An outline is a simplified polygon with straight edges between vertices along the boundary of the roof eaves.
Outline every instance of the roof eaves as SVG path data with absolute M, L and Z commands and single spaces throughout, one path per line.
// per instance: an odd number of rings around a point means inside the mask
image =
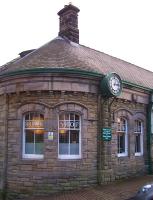
M 135 88 L 147 91 L 149 92 L 153 90 L 153 89 L 140 85 L 133 83 L 123 80 L 122 79 L 123 84 L 124 84 L 130 87 L 131 88 Z
M 104 75 L 101 74 L 96 72 L 91 72 L 83 70 L 75 69 L 69 69 L 56 67 L 54 68 L 46 68 L 42 67 L 44 68 L 35 68 L 22 70 L 14 71 L 10 72 L 2 73 L 0 75 L 1 78 L 5 77 L 9 77 L 18 75 L 31 74 L 38 74 L 42 73 L 40 74 L 51 73 L 56 73 L 69 74 L 67 73 L 71 74 L 74 74 L 82 76 L 98 77 L 100 78 L 101 76 L 101 79 Z

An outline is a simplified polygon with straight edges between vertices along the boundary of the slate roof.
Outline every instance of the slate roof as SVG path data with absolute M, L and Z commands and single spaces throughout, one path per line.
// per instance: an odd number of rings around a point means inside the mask
M 7 74 L 5 73 L 11 72 L 30 69 L 35 68 L 39 68 L 43 69 L 44 68 L 75 69 L 99 73 L 105 75 L 110 72 L 115 72 L 120 75 L 121 79 L 128 82 L 141 86 L 148 88 L 153 89 L 153 72 L 149 71 L 127 62 L 117 58 L 111 56 L 104 53 L 76 43 L 72 42 L 65 38 L 58 37 L 41 47 L 33 51 L 27 55 L 21 58 L 16 59 L 13 61 L 5 65 L 0 68 L 0 75 Z

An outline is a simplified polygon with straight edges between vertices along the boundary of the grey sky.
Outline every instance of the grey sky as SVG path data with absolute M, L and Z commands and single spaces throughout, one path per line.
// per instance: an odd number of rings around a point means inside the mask
M 153 71 L 153 60 L 152 56 L 153 48 L 153 31 L 152 26 L 153 22 L 152 1 L 153 0 L 92 0 L 73 0 L 72 3 L 80 8 L 79 19 L 80 43 L 124 60 Z M 56 37 L 58 35 L 59 23 L 57 13 L 64 5 L 69 3 L 69 1 L 63 0 L 12 0 L 0 0 L 0 27 L 1 25 L 0 34 L 0 65 L 2 65 L 18 56 L 18 53 L 25 50 L 37 48 Z

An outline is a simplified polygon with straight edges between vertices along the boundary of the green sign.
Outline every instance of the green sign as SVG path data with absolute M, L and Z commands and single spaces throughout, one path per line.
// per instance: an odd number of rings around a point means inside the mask
M 102 140 L 105 141 L 110 141 L 112 137 L 112 133 L 111 128 L 102 128 Z

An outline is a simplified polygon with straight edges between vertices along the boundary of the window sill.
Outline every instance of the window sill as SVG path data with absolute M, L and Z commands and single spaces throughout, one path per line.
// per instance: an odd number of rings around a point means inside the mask
M 36 160 L 40 160 L 44 159 L 44 155 L 34 155 L 30 154 L 26 154 L 22 156 L 23 159 Z
M 67 155 L 60 155 L 59 154 L 58 159 L 63 160 L 72 160 L 76 159 L 74 160 L 81 159 L 81 156 L 79 155 L 74 156 L 76 155 L 69 155 L 71 156 Z
M 117 154 L 118 157 L 126 157 L 128 155 L 125 153 L 120 153 L 122 154 Z
M 135 153 L 136 158 L 138 156 L 139 157 L 144 155 L 141 153 Z

